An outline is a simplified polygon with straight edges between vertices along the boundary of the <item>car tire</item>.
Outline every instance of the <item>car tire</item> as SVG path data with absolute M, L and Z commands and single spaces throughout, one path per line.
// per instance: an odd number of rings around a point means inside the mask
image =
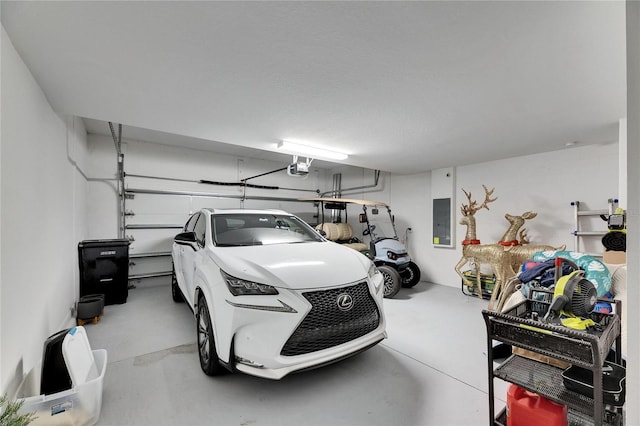
M 177 303 L 181 303 L 185 301 L 184 297 L 178 285 L 175 271 L 175 267 L 172 265 L 171 285 L 172 297 L 173 301 Z
M 405 269 L 404 268 L 400 274 L 402 281 L 402 287 L 407 288 L 411 288 L 417 284 L 420 280 L 421 273 L 419 268 L 412 260 Z
M 401 278 L 398 272 L 393 268 L 386 265 L 382 265 L 377 267 L 379 271 L 383 276 L 383 292 L 385 298 L 393 298 L 398 292 L 400 288 L 401 284 Z
M 211 319 L 207 303 L 205 298 L 201 296 L 198 302 L 198 306 L 196 318 L 197 336 L 197 342 L 199 358 L 201 367 L 204 373 L 210 376 L 215 376 L 223 374 L 226 371 L 219 361 L 217 354 Z

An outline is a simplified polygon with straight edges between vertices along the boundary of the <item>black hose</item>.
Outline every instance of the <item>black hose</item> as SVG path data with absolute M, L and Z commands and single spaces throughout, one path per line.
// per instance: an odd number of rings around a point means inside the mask
M 263 185 L 249 184 L 242 182 L 222 182 L 206 180 L 200 180 L 199 183 L 216 185 L 227 186 L 234 186 L 254 188 L 263 189 L 269 189 L 276 190 L 281 189 L 277 186 L 269 186 Z
M 621 251 L 626 252 L 626 233 L 622 232 L 614 232 L 609 232 L 603 236 L 602 241 L 603 245 L 607 251 Z

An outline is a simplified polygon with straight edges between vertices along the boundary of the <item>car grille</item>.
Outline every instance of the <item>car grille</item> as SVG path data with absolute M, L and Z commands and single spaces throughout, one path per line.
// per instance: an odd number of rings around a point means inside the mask
M 365 335 L 378 327 L 380 320 L 380 314 L 377 306 L 369 291 L 367 283 L 363 282 L 352 286 L 335 289 L 302 293 L 304 297 L 311 303 L 313 307 L 283 347 L 280 355 L 291 356 L 305 354 L 339 345 Z M 353 307 L 347 311 L 340 310 L 337 302 L 339 295 L 348 294 L 353 300 Z

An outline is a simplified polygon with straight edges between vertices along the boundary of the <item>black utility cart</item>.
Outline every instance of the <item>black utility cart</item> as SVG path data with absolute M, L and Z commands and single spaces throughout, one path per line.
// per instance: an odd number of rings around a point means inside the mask
M 489 425 L 507 425 L 505 408 L 496 416 L 494 408 L 494 379 L 498 378 L 517 385 L 557 403 L 568 405 L 568 425 L 621 425 L 623 421 L 622 407 L 603 403 L 603 364 L 615 342 L 615 364 L 621 364 L 621 303 L 617 301 L 609 301 L 615 306 L 612 314 L 598 314 L 601 326 L 598 330 L 580 331 L 558 325 L 545 323 L 534 319 L 543 317 L 550 304 L 527 299 L 507 312 L 501 313 L 486 310 L 482 311 L 487 331 Z M 564 386 L 562 375 L 564 369 L 515 354 L 495 368 L 492 351 L 493 341 L 498 341 L 572 364 L 593 371 L 593 398 L 568 389 Z

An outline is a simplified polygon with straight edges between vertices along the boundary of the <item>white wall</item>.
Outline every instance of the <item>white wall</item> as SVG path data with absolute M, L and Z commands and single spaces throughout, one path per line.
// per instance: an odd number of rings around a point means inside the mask
M 271 197 L 311 197 L 316 195 L 323 173 L 314 169 L 307 178 L 290 177 L 284 171 L 249 180 L 250 184 L 276 186 L 278 190 L 248 188 L 245 192 L 241 186 L 213 185 L 180 181 L 179 180 L 193 181 L 206 180 L 229 183 L 238 183 L 242 179 L 278 169 L 286 165 L 286 161 L 276 162 L 218 154 L 214 152 L 181 148 L 127 139 L 124 133 L 122 149 L 125 156 L 126 188 L 131 189 L 144 189 L 209 193 L 227 195 L 233 199 L 221 199 L 191 196 L 178 197 L 174 196 L 142 195 L 137 194 L 132 200 L 128 200 L 126 209 L 136 213 L 127 223 L 184 223 L 190 213 L 203 206 L 230 208 L 241 208 L 240 198 L 244 193 L 249 198 L 256 196 Z M 89 217 L 91 238 L 113 238 L 118 236 L 118 223 L 117 219 L 118 199 L 115 188 L 116 158 L 114 143 L 111 137 L 89 134 L 90 168 L 91 176 L 95 178 L 89 184 Z M 280 208 L 290 211 L 309 210 L 309 203 L 301 204 L 278 201 L 264 202 L 249 199 L 244 202 L 244 208 Z M 141 178 L 133 175 L 163 177 L 173 179 L 177 181 Z M 291 188 L 307 190 L 303 192 L 291 190 Z
M 80 119 L 60 117 L 51 107 L 40 88 L 15 50 L 3 27 L 2 32 L 1 87 L 2 116 L 1 169 L 0 330 L 0 393 L 14 391 L 23 374 L 33 367 L 42 355 L 42 344 L 49 335 L 73 324 L 71 311 L 78 294 L 77 242 L 86 235 L 85 219 L 85 180 L 81 173 L 86 161 L 86 133 Z
M 483 244 L 499 241 L 509 224 L 504 217 L 505 213 L 518 215 L 530 210 L 537 212 L 537 217 L 524 223 L 531 241 L 537 244 L 566 245 L 569 250 L 574 250 L 574 212 L 571 201 L 581 201 L 581 209 L 607 209 L 607 199 L 618 197 L 618 143 L 573 148 L 552 152 L 476 164 L 412 175 L 403 175 L 382 173 L 378 187 L 343 193 L 344 197 L 370 199 L 389 203 L 395 216 L 398 235 L 403 240 L 408 236 L 408 251 L 421 270 L 423 280 L 455 287 L 460 286 L 460 279 L 453 268 L 462 256 L 461 242 L 467 229 L 458 223 L 461 217 L 460 205 L 467 201 L 461 188 L 471 192 L 474 199 L 484 201 L 483 184 L 495 189 L 493 195 L 497 200 L 477 213 L 477 236 Z M 453 173 L 452 179 L 454 183 L 453 206 L 455 215 L 454 248 L 434 247 L 432 243 L 432 190 L 433 174 L 443 171 Z M 337 167 L 327 175 L 326 188 L 331 189 L 331 173 L 341 173 L 343 188 L 373 184 L 372 172 L 348 167 Z M 580 251 L 601 253 L 600 237 L 585 237 L 580 247 Z M 580 220 L 583 229 L 606 230 L 606 223 L 599 218 L 584 218 Z M 357 211 L 349 211 L 349 222 L 358 230 Z M 413 229 L 410 233 L 406 233 L 407 228 Z
M 134 198 L 126 200 L 126 210 L 135 214 L 127 217 L 127 225 L 183 225 L 191 213 L 202 207 L 229 208 L 272 208 L 285 210 L 299 215 L 305 220 L 313 222 L 316 209 L 311 202 L 293 202 L 278 200 L 256 200 L 251 197 L 290 198 L 313 197 L 324 179 L 324 172 L 311 167 L 311 172 L 306 178 L 292 177 L 281 171 L 250 180 L 249 184 L 278 187 L 278 189 L 245 188 L 237 185 L 218 185 L 195 183 L 201 180 L 229 183 L 238 183 L 243 179 L 285 167 L 290 159 L 284 156 L 282 162 L 265 161 L 253 158 L 242 158 L 208 151 L 181 148 L 127 139 L 124 132 L 123 137 L 124 168 L 127 175 L 125 187 L 129 190 L 138 189 L 213 194 L 220 194 L 222 198 L 188 195 L 134 194 Z M 106 238 L 115 238 L 119 237 L 118 204 L 115 178 L 117 165 L 115 145 L 111 137 L 89 134 L 90 170 L 88 220 L 90 224 L 89 237 L 93 239 Z M 175 228 L 159 229 L 126 229 L 125 236 L 135 238 L 130 246 L 130 254 L 169 252 L 174 237 L 180 230 Z M 171 271 L 171 257 L 157 258 L 135 259 L 129 275 L 136 275 Z M 168 284 L 168 277 L 139 280 L 136 285 L 155 285 Z M 138 176 L 147 176 L 169 178 L 173 180 L 143 178 Z M 243 194 L 248 198 L 241 202 Z
M 438 267 L 429 261 L 429 253 L 430 245 L 426 243 L 432 240 L 432 220 L 431 173 L 422 173 L 409 175 L 389 175 L 389 185 L 390 196 L 388 201 L 395 218 L 396 230 L 400 239 L 404 242 L 413 260 L 421 270 L 421 280 L 430 280 L 430 269 Z M 409 227 L 412 231 L 407 231 Z
M 455 249 L 435 248 L 426 241 L 428 258 L 423 261 L 428 263 L 427 279 L 439 284 L 459 286 L 460 280 L 453 268 L 462 255 L 461 241 L 464 237 L 467 228 L 457 223 L 461 219 L 460 206 L 468 201 L 460 188 L 471 192 L 473 198 L 480 202 L 484 200 L 483 183 L 490 189 L 495 188 L 493 195 L 498 200 L 488 205 L 489 210 L 483 209 L 476 213 L 477 237 L 484 243 L 493 243 L 499 240 L 509 225 L 504 217 L 505 213 L 518 215 L 531 210 L 539 214 L 524 225 L 533 244 L 566 245 L 569 250 L 574 250 L 574 239 L 571 233 L 575 228 L 573 212 L 570 201 L 581 201 L 581 209 L 605 209 L 609 198 L 617 198 L 618 177 L 617 170 L 618 159 L 617 144 L 589 146 L 464 166 L 456 167 L 456 189 L 454 206 L 456 214 L 456 245 Z M 585 252 L 602 252 L 599 237 L 586 237 L 586 244 L 579 249 Z M 582 220 L 583 229 L 606 229 L 606 223 L 597 218 L 592 220 Z

